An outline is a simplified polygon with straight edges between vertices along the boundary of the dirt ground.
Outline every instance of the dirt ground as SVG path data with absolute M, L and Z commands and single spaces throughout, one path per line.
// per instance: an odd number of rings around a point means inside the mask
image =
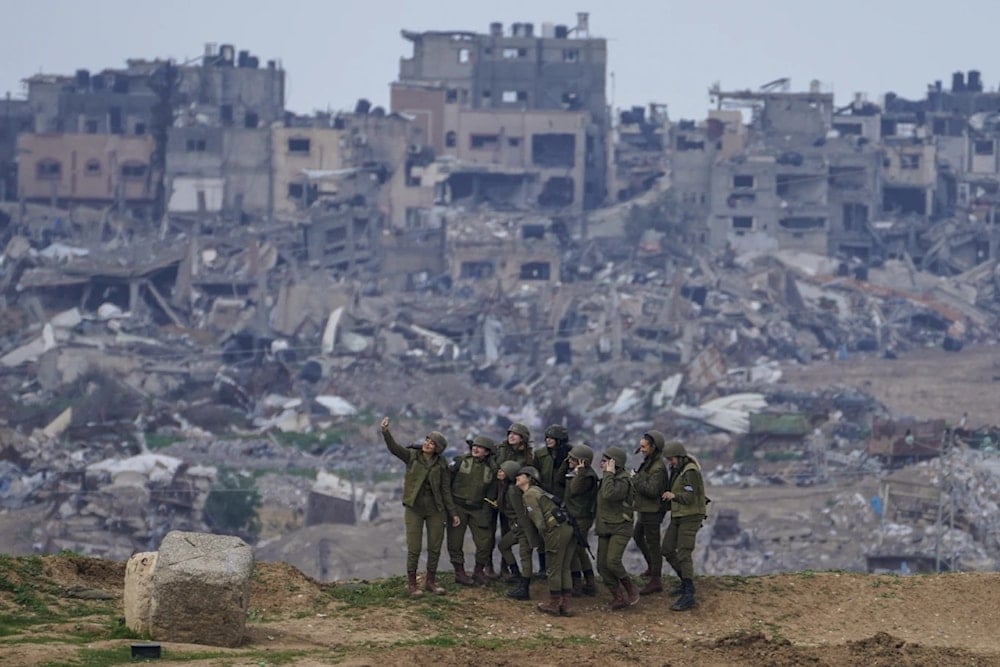
M 872 395 L 899 416 L 910 416 L 922 419 L 945 418 L 949 423 L 956 424 L 964 412 L 968 412 L 970 428 L 996 424 L 998 404 L 1000 400 L 1000 346 L 968 346 L 957 354 L 933 347 L 909 351 L 893 361 L 876 356 L 855 355 L 842 362 L 821 362 L 808 365 L 787 365 L 783 367 L 784 381 L 800 390 L 815 390 L 838 386 L 852 386 Z
M 503 597 L 504 586 L 459 589 L 445 575 L 446 595 L 409 598 L 400 579 L 320 585 L 287 565 L 258 563 L 250 597 L 246 641 L 236 649 L 163 642 L 161 665 L 290 665 L 297 667 L 328 665 L 557 665 L 886 665 L 1000 665 L 1000 574 L 956 574 L 901 577 L 812 572 L 764 577 L 712 577 L 696 579 L 699 605 L 689 612 L 670 612 L 667 594 L 645 597 L 635 606 L 617 613 L 603 610 L 609 596 L 573 599 L 574 617 L 549 617 L 534 609 L 545 583 L 533 583 L 533 602 L 514 602 Z M 100 590 L 113 594 L 111 600 L 73 600 L 71 619 L 30 624 L 0 638 L 0 663 L 6 666 L 128 664 L 131 640 L 86 636 L 121 614 L 124 564 L 79 557 L 46 556 L 31 586 L 57 597 L 67 591 Z M 1 587 L 0 616 L 8 619 L 17 612 L 16 594 Z M 8 571 L 1 580 L 23 587 Z M 64 606 L 41 595 L 37 602 Z

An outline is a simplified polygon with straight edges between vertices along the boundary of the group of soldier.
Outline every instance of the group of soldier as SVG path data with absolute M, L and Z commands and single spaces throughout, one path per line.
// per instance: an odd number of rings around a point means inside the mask
M 707 501 L 699 464 L 680 442 L 666 442 L 663 433 L 652 429 L 643 433 L 634 452 L 644 457 L 637 469 L 627 470 L 628 453 L 620 446 L 607 447 L 598 463 L 601 475 L 594 468 L 594 450 L 584 443 L 570 446 L 567 428 L 554 424 L 545 430 L 545 445 L 532 450 L 530 430 L 522 423 L 512 423 L 500 444 L 481 434 L 467 440 L 469 451 L 446 462 L 447 438 L 439 431 L 431 431 L 420 445 L 402 446 L 391 435 L 389 417 L 381 420 L 381 434 L 390 452 L 406 464 L 403 492 L 407 553 L 407 585 L 410 595 L 445 592 L 436 580 L 441 548 L 445 540 L 456 583 L 463 585 L 485 585 L 502 577 L 513 586 L 506 595 L 517 600 L 528 600 L 535 572 L 532 552 L 537 552 L 539 575 L 549 586 L 549 601 L 537 604 L 539 610 L 552 615 L 572 616 L 571 601 L 574 597 L 598 595 L 594 568 L 611 594 L 608 610 L 621 610 L 637 603 L 640 596 L 663 592 L 663 559 L 675 570 L 679 581 L 669 592 L 677 598 L 670 608 L 680 612 L 695 606 L 693 555 L 697 533 L 705 518 Z M 628 541 L 634 540 L 646 562 L 645 585 L 640 588 L 622 564 Z M 465 569 L 464 541 L 468 531 L 476 548 L 471 576 Z M 427 555 L 426 575 L 422 587 L 418 582 L 417 571 L 425 534 Z M 591 554 L 587 538 L 592 527 L 599 541 L 596 558 Z M 493 552 L 498 548 L 501 557 L 499 570 L 494 569 Z M 669 523 L 661 538 L 661 527 L 669 511 Z

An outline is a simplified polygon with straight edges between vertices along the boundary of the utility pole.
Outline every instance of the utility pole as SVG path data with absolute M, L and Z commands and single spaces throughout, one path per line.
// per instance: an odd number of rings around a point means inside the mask
M 951 455 L 954 449 L 954 438 L 952 429 L 947 427 L 942 435 L 941 444 L 938 460 L 939 468 L 938 509 L 935 524 L 935 572 L 942 572 L 942 564 L 947 566 L 948 571 L 954 571 L 955 563 L 955 554 L 953 549 L 949 551 L 947 555 L 943 555 L 943 531 L 946 526 L 949 531 L 954 529 L 955 498 L 954 475 Z

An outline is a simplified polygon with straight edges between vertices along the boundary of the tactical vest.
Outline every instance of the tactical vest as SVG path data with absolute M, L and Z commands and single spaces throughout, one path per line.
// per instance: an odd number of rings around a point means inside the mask
M 684 504 L 674 501 L 670 502 L 671 519 L 676 519 L 681 517 L 707 514 L 707 502 L 704 485 L 699 466 L 695 462 L 688 461 L 679 473 L 670 480 L 671 490 L 675 495 L 695 493 L 693 502 Z M 693 471 L 693 479 L 685 479 L 686 474 Z M 684 486 L 691 486 L 691 491 L 687 490 Z

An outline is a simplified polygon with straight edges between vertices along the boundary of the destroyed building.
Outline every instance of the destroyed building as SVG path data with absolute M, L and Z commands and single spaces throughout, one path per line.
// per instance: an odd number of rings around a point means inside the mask
M 590 36 L 588 14 L 579 12 L 575 26 L 542 24 L 537 34 L 533 23 L 513 23 L 506 31 L 502 23 L 492 22 L 488 34 L 464 31 L 402 32 L 413 45 L 413 56 L 401 59 L 399 77 L 391 86 L 391 109 L 411 115 L 422 128 L 436 156 L 456 158 L 456 173 L 449 176 L 451 196 L 469 190 L 510 206 L 534 205 L 579 211 L 599 206 L 607 197 L 606 150 L 610 128 L 605 90 L 606 66 L 606 40 Z M 463 169 L 463 163 L 471 158 L 478 166 Z
M 267 160 L 266 127 L 284 116 L 285 73 L 274 59 L 261 68 L 259 59 L 248 51 L 236 51 L 234 46 L 208 44 L 199 63 L 175 65 L 172 61 L 131 59 L 125 68 L 106 69 L 94 74 L 82 68 L 73 75 L 36 75 L 26 79 L 30 109 L 34 115 L 33 132 L 44 136 L 51 135 L 73 141 L 73 135 L 118 135 L 150 137 L 155 145 L 151 162 L 146 165 L 154 179 L 167 178 L 167 192 L 177 177 L 177 197 L 171 197 L 174 210 L 187 211 L 196 206 L 199 191 L 210 209 L 224 206 L 228 211 L 245 207 L 266 212 L 270 166 Z M 54 157 L 39 156 L 54 161 L 22 167 L 32 174 L 41 169 L 85 174 L 86 164 L 74 165 L 61 159 L 68 156 L 67 148 Z

